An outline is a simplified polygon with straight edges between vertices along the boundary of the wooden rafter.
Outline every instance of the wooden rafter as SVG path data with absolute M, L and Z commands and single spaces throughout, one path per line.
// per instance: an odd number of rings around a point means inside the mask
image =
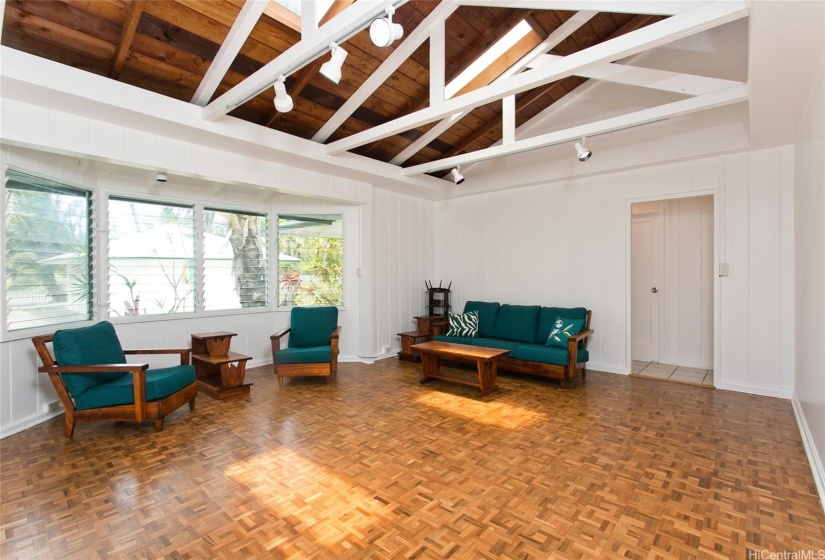
M 273 1 L 267 1 L 267 4 L 263 13 L 291 29 L 301 34 L 301 17 L 290 10 Z
M 119 76 L 128 53 L 144 7 L 144 0 L 133 0 L 128 8 L 120 37 L 115 52 L 108 76 L 116 80 Z

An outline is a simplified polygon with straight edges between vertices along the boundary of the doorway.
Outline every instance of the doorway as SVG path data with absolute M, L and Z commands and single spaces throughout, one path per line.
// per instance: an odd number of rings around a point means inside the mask
M 714 201 L 712 195 L 704 195 L 631 204 L 630 251 L 630 347 L 632 362 L 632 374 L 713 386 L 714 341 Z

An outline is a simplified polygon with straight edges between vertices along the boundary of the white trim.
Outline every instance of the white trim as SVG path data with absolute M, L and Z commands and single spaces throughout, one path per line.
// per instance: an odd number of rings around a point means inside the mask
M 714 377 L 716 389 L 727 390 L 755 395 L 779 398 L 789 400 L 793 398 L 793 393 L 790 391 L 743 383 L 734 383 L 720 382 Z
M 825 468 L 822 463 L 817 449 L 806 420 L 801 403 L 800 403 L 796 394 L 792 395 L 791 402 L 803 444 L 811 469 L 823 511 L 825 511 Z
M 460 0 L 462 5 L 492 7 L 516 9 L 553 10 L 572 11 L 584 9 L 604 12 L 661 15 L 674 15 L 691 9 L 697 5 L 697 0 L 660 0 L 656 1 L 648 0 Z

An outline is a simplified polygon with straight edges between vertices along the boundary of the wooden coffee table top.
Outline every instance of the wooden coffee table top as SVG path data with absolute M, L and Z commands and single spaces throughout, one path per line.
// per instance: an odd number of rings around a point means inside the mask
M 481 347 L 455 343 L 436 341 L 431 341 L 410 346 L 415 349 L 421 352 L 435 353 L 440 355 L 479 360 L 488 360 L 503 356 L 510 352 L 504 349 Z

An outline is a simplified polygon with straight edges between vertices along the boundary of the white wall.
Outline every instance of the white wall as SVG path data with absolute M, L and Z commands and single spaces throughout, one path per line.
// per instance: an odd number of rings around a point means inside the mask
M 794 389 L 794 402 L 801 429 L 818 487 L 821 500 L 825 503 L 825 383 L 825 159 L 825 61 L 823 58 L 802 120 L 803 124 L 795 146 L 795 196 L 796 224 L 795 231 L 796 325 L 796 381 Z
M 707 195 L 699 197 L 686 197 L 631 205 L 633 215 L 660 209 L 662 217 L 663 277 L 660 281 L 661 306 L 659 311 L 660 317 L 660 362 L 675 365 L 703 369 L 713 369 L 713 267 L 714 249 L 713 230 L 714 226 L 713 197 Z
M 583 305 L 593 310 L 592 326 L 597 332 L 589 347 L 592 369 L 629 373 L 627 279 L 630 208 L 632 202 L 688 195 L 715 194 L 718 205 L 718 261 L 730 264 L 730 276 L 715 280 L 718 297 L 716 380 L 717 387 L 787 397 L 793 389 L 793 147 L 784 147 L 670 164 L 440 202 L 436 202 L 435 276 L 454 280 L 455 304 L 459 310 L 467 299 L 494 300 L 502 303 L 571 306 Z
M 373 290 L 375 307 L 373 311 L 374 331 L 374 349 L 377 355 L 388 355 L 400 349 L 400 341 L 396 333 L 414 330 L 415 324 L 413 317 L 426 314 L 425 280 L 438 281 L 433 275 L 435 257 L 433 249 L 436 243 L 433 230 L 434 218 L 434 206 L 433 202 L 375 188 L 372 206 L 374 263 L 375 268 Z
M 305 212 L 340 213 L 344 214 L 345 274 L 345 305 L 340 311 L 338 323 L 342 325 L 341 360 L 354 360 L 360 353 L 360 322 L 361 298 L 356 271 L 360 267 L 370 270 L 370 263 L 361 263 L 360 240 L 360 215 L 358 206 L 316 198 L 277 194 L 264 201 L 255 189 L 227 186 L 217 194 L 211 183 L 193 181 L 183 182 L 172 178 L 158 190 L 152 190 L 152 181 L 141 176 L 140 170 L 108 164 L 84 163 L 77 158 L 12 146 L 0 146 L 0 162 L 90 189 L 99 194 L 114 193 L 174 202 L 213 204 L 231 209 L 298 213 Z M 191 333 L 227 330 L 238 333 L 231 343 L 233 350 L 253 357 L 248 367 L 271 363 L 269 334 L 289 325 L 289 309 L 278 309 L 270 311 L 247 311 L 217 312 L 179 318 L 165 316 L 134 319 L 112 319 L 124 348 L 171 347 L 189 347 Z M 29 337 L 50 332 L 55 329 L 41 329 L 36 332 L 12 333 L 0 344 L 0 436 L 5 436 L 43 420 L 48 404 L 57 399 L 47 375 L 36 372 L 39 362 Z M 139 357 L 153 366 L 171 365 L 172 358 L 157 356 Z M 370 194 L 371 186 L 355 183 L 359 197 Z M 105 289 L 105 274 L 98 270 L 99 288 Z M 331 177 L 328 188 L 333 189 L 340 184 Z M 103 308 L 97 319 L 107 319 Z

